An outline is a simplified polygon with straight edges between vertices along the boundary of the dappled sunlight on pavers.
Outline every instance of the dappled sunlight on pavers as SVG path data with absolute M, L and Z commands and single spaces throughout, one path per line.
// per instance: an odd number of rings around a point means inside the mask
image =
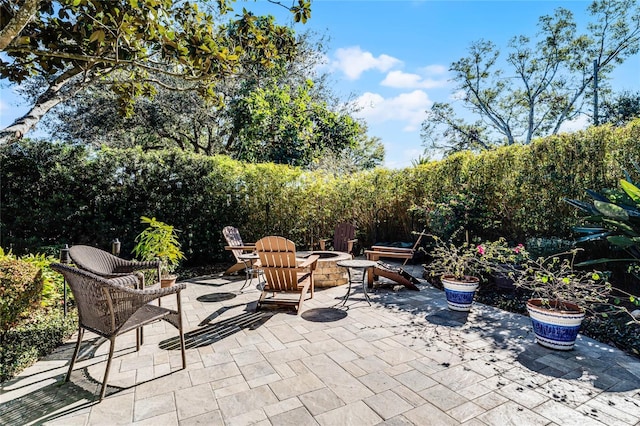
M 87 424 L 148 422 L 154 424 L 243 424 L 257 422 L 280 424 L 360 425 L 387 422 L 394 424 L 457 424 L 472 421 L 476 424 L 562 424 L 568 421 L 584 424 L 635 424 L 640 422 L 640 360 L 581 335 L 573 352 L 556 352 L 535 344 L 528 318 L 476 304 L 470 313 L 448 311 L 443 293 L 422 280 L 419 293 L 387 285 L 371 292 L 372 307 L 358 293 L 341 306 L 346 286 L 315 290 L 315 298 L 305 301 L 301 316 L 286 308 L 254 312 L 259 293 L 257 279 L 241 290 L 245 278 L 211 276 L 191 279 L 182 293 L 188 368 L 182 371 L 175 328 L 159 323 L 145 327 L 145 342 L 140 351 L 135 352 L 135 332 L 118 338 L 106 398 L 96 403 L 108 348 L 104 339 L 86 335 L 80 358 L 68 384 L 63 382 L 73 345 L 72 340 L 12 380 L 2 384 L 0 396 L 0 424 Z M 167 297 L 162 306 L 175 306 L 175 300 Z M 420 277 L 419 266 L 413 274 Z

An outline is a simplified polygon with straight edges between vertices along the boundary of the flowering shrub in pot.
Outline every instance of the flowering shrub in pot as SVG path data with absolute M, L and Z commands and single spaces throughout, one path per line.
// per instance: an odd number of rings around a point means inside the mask
M 576 270 L 573 265 L 579 248 L 570 251 L 547 257 L 529 260 L 523 263 L 523 268 L 509 273 L 514 280 L 514 286 L 532 291 L 532 297 L 527 303 L 527 309 L 531 318 L 534 332 L 538 343 L 549 348 L 564 350 L 570 350 L 574 347 L 576 338 L 586 311 L 590 310 L 598 315 L 606 316 L 615 312 L 628 311 L 610 299 L 612 287 L 605 273 L 593 270 Z M 636 298 L 629 295 L 630 302 L 634 302 Z
M 449 308 L 458 311 L 469 311 L 472 305 L 474 294 L 480 282 L 480 274 L 488 268 L 482 260 L 481 247 L 466 243 L 459 245 L 444 241 L 438 237 L 434 236 L 435 244 L 430 253 L 432 260 L 429 264 L 423 265 L 427 276 L 436 277 L 440 279 L 444 288 Z

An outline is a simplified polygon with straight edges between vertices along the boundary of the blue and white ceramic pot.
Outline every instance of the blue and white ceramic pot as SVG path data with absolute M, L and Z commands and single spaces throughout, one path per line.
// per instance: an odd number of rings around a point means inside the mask
M 440 278 L 444 288 L 449 309 L 457 311 L 469 311 L 472 305 L 475 292 L 479 284 L 479 278 L 465 275 L 464 280 L 460 280 L 451 275 L 444 275 Z
M 527 309 L 531 319 L 536 340 L 541 345 L 550 348 L 560 350 L 570 350 L 574 348 L 575 343 L 585 312 L 577 305 L 570 303 L 564 303 L 561 309 L 559 307 L 555 309 L 559 304 L 555 301 L 549 301 L 544 304 L 542 299 L 530 299 L 527 303 Z

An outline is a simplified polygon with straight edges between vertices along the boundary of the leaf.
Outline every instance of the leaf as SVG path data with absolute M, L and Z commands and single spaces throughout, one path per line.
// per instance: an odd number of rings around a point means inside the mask
M 620 181 L 620 185 L 622 188 L 633 201 L 640 204 L 640 189 L 632 183 L 622 179 Z
M 618 247 L 625 248 L 637 245 L 637 243 L 630 238 L 625 236 L 621 236 L 613 235 L 615 236 L 611 236 L 607 237 L 607 241 L 612 244 Z
M 599 201 L 594 201 L 594 205 L 599 212 L 608 217 L 611 218 L 624 221 L 629 221 L 629 216 L 623 208 L 616 205 L 612 203 Z
M 93 42 L 97 41 L 101 43 L 104 42 L 105 36 L 105 34 L 103 30 L 98 30 L 94 32 L 93 32 L 90 37 L 89 40 L 90 43 Z

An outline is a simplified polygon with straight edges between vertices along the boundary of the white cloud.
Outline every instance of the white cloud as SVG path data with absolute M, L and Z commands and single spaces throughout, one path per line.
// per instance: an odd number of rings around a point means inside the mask
M 380 85 L 394 88 L 409 89 L 419 88 L 428 89 L 440 87 L 444 87 L 448 85 L 448 80 L 444 79 L 438 80 L 411 73 L 407 73 L 400 71 L 390 71 Z
M 401 94 L 395 97 L 385 99 L 379 94 L 368 92 L 359 97 L 355 103 L 362 109 L 356 114 L 370 123 L 379 123 L 387 121 L 397 121 L 406 122 L 402 130 L 409 132 L 418 130 L 420 125 L 425 118 L 425 111 L 430 108 L 433 103 L 425 92 L 421 90 L 414 90 L 416 91 Z
M 363 51 L 358 45 L 353 47 L 343 48 L 338 48 L 335 54 L 335 59 L 331 64 L 331 69 L 342 71 L 348 79 L 355 80 L 359 78 L 364 71 L 375 69 L 381 72 L 385 72 L 396 66 L 402 65 L 402 61 L 388 55 L 382 54 L 375 58 L 372 53 Z
M 583 114 L 570 121 L 565 121 L 560 127 L 560 132 L 573 132 L 585 129 L 591 125 L 589 118 Z
M 423 68 L 425 74 L 428 75 L 443 75 L 447 73 L 448 71 L 447 67 L 443 65 L 433 64 L 435 65 L 430 65 Z

